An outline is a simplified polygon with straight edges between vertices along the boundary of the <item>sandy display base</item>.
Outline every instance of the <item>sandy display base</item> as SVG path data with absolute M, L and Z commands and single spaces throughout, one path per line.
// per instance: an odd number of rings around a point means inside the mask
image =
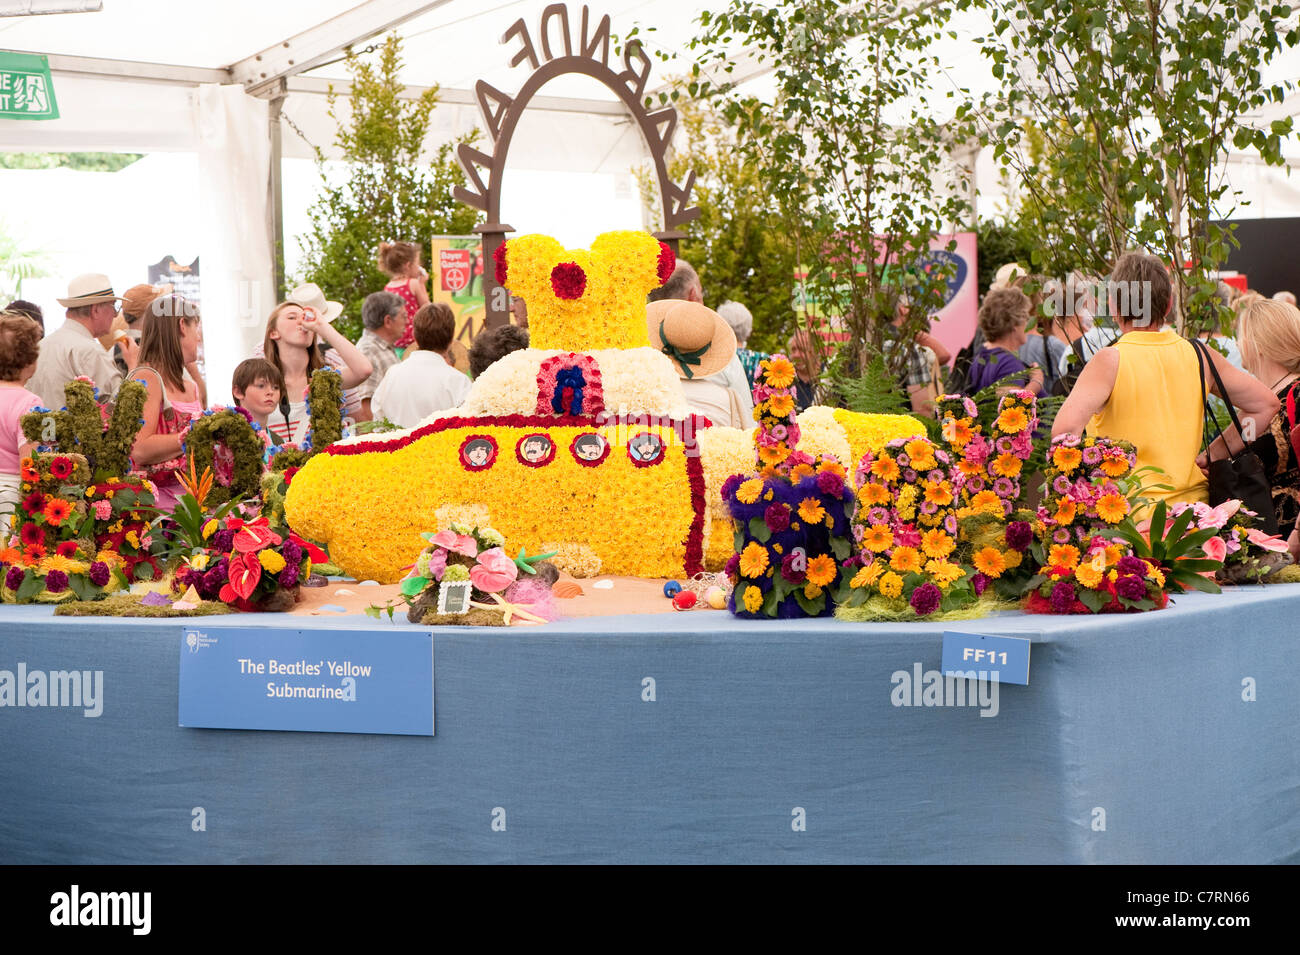
M 572 581 L 582 588 L 581 596 L 556 600 L 563 618 L 595 617 L 634 614 L 673 613 L 672 602 L 663 595 L 664 580 L 608 576 L 577 580 L 562 574 L 560 581 Z M 380 605 L 397 600 L 400 590 L 399 585 L 363 585 L 353 581 L 331 581 L 328 586 L 316 588 L 301 588 L 302 600 L 290 611 L 290 615 L 334 616 L 363 613 L 368 605 Z M 726 612 L 711 610 L 700 602 L 696 608 L 708 612 Z M 608 588 L 594 586 L 602 581 L 613 584 Z M 405 619 L 405 605 L 397 612 Z

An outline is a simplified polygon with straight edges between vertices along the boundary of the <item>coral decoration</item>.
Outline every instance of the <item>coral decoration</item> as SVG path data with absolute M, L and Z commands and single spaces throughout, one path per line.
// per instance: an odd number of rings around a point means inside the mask
M 557 264 L 552 270 L 550 278 L 552 290 L 557 298 L 567 300 L 573 300 L 581 298 L 587 286 L 587 277 L 581 266 L 573 262 Z
M 657 263 L 657 275 L 661 286 L 667 282 L 675 269 L 676 263 L 676 257 L 673 250 L 666 244 L 661 241 Z
M 495 279 L 499 285 L 507 285 L 508 274 L 507 259 L 507 242 L 502 242 L 495 250 L 493 254 Z
M 537 392 L 536 415 L 548 414 L 577 416 L 584 415 L 597 415 L 605 410 L 603 384 L 599 365 L 593 356 L 568 353 L 547 358 L 542 361 L 536 377 Z

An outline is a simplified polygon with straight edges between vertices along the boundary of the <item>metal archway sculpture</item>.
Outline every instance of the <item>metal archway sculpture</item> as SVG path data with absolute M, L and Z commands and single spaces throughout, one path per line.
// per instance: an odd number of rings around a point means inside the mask
M 567 5 L 553 2 L 542 11 L 539 27 L 540 54 L 523 18 L 516 20 L 500 39 L 503 45 L 518 36 L 521 46 L 509 62 L 513 68 L 526 60 L 534 71 L 513 98 L 480 79 L 474 86 L 483 121 L 494 147 L 490 155 L 468 144 L 460 144 L 457 156 L 473 188 L 455 187 L 455 199 L 483 212 L 488 220 L 473 230 L 482 235 L 483 262 L 491 262 L 493 254 L 513 227 L 500 222 L 501 183 L 511 139 L 528 103 L 541 87 L 558 76 L 577 73 L 591 77 L 616 93 L 640 128 L 652 156 L 662 199 L 665 231 L 655 235 L 677 251 L 677 240 L 685 236 L 678 228 L 699 217 L 701 210 L 688 204 L 696 175 L 691 171 L 682 187 L 675 184 L 668 175 L 666 154 L 677 124 L 677 110 L 670 106 L 650 113 L 643 101 L 651 63 L 636 39 L 623 48 L 621 72 L 610 66 L 610 15 L 604 15 L 591 31 L 589 7 L 582 6 L 580 35 L 573 37 Z M 500 294 L 492 268 L 484 268 L 485 327 L 491 327 L 508 322 L 508 309 Z M 552 25 L 559 22 L 564 51 L 552 50 Z

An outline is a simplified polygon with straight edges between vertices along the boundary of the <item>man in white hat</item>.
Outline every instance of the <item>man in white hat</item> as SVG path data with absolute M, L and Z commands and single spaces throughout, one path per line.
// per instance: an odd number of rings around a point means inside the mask
M 66 405 L 64 386 L 76 377 L 91 378 L 102 397 L 112 396 L 121 381 L 122 373 L 114 363 L 111 351 L 104 348 L 96 339 L 108 332 L 117 314 L 116 304 L 119 300 L 108 277 L 102 274 L 90 273 L 78 276 L 69 282 L 67 297 L 56 300 L 67 309 L 65 323 L 42 341 L 36 370 L 27 387 L 41 398 L 46 408 L 59 409 Z M 134 367 L 138 346 L 124 338 L 119 344 L 128 367 Z

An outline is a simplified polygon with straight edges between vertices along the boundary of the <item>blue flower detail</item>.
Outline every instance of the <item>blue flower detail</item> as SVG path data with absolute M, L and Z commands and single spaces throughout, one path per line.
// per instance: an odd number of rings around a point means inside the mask
M 553 411 L 557 414 L 581 415 L 582 411 L 585 380 L 581 369 L 576 366 L 570 366 L 562 369 L 556 375 L 555 391 L 551 401 Z M 572 389 L 566 407 L 565 398 L 565 389 Z

